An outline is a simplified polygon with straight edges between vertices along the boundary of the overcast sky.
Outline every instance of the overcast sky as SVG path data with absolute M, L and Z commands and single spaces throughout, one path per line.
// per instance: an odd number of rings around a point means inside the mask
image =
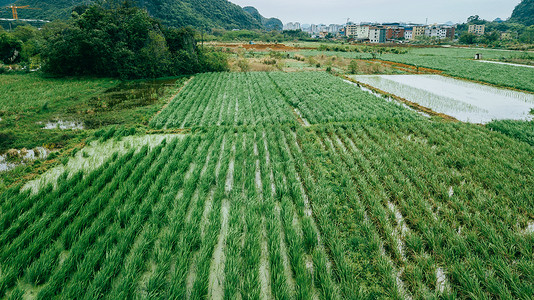
M 510 16 L 513 10 L 520 0 L 229 0 L 241 6 L 255 6 L 264 17 L 277 17 L 285 24 L 289 22 L 336 24 L 342 24 L 346 23 L 347 18 L 356 23 L 364 21 L 375 22 L 393 22 L 400 21 L 420 23 L 425 23 L 427 17 L 429 24 L 451 21 L 455 23 L 465 22 L 470 15 L 479 15 L 482 19 L 493 20 L 498 17 L 504 20 Z

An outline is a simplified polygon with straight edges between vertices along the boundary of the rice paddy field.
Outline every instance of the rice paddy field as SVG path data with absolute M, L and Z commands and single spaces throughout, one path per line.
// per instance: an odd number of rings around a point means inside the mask
M 417 103 L 434 110 L 454 117 L 461 121 L 475 123 L 487 123 L 493 120 L 532 120 L 534 116 L 531 111 L 534 107 L 534 95 L 526 93 L 507 90 L 437 75 L 355 75 L 350 77 L 358 81 Z
M 487 126 L 445 120 L 436 116 L 428 118 L 393 101 L 369 93 L 326 72 L 281 73 L 217 73 L 196 75 L 148 124 L 159 135 L 115 137 L 89 144 L 63 166 L 51 170 L 35 181 L 15 186 L 0 194 L 0 298 L 23 299 L 133 299 L 507 299 L 529 299 L 534 293 L 534 148 L 527 141 L 506 135 Z

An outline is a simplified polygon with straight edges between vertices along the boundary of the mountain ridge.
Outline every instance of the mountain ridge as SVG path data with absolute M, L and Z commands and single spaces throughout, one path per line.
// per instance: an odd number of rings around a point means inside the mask
M 165 25 L 175 27 L 181 27 L 190 26 L 194 28 L 211 28 L 238 29 L 269 29 L 277 24 L 276 20 L 267 19 L 260 15 L 261 18 L 252 15 L 239 6 L 226 0 L 132 0 L 132 3 L 138 7 L 145 8 L 152 17 L 159 19 Z M 35 9 L 27 10 L 19 10 L 19 18 L 32 19 L 44 19 L 48 20 L 63 19 L 69 18 L 74 7 L 81 5 L 86 5 L 96 2 L 89 0 L 18 0 L 14 3 L 21 6 L 27 5 Z M 11 18 L 11 11 L 4 8 L 0 13 L 0 17 L 5 18 Z M 15 0 L 0 0 L 0 3 L 9 1 L 10 3 L 0 5 L 4 6 L 11 3 Z M 264 19 L 266 20 L 266 25 L 261 24 Z

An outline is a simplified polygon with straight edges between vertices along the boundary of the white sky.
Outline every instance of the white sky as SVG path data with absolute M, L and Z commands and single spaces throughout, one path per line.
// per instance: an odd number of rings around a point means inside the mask
M 443 23 L 449 21 L 456 23 L 465 22 L 470 15 L 478 15 L 482 18 L 491 21 L 498 17 L 504 20 L 510 17 L 513 10 L 520 0 L 229 0 L 241 6 L 255 6 L 264 17 L 277 17 L 285 24 L 289 22 L 312 23 L 317 24 L 322 23 L 327 24 L 345 24 L 348 17 L 353 22 L 358 23 L 362 21 L 377 22 L 394 22 L 399 21 L 419 23 L 425 23 L 425 19 L 428 18 L 428 23 Z

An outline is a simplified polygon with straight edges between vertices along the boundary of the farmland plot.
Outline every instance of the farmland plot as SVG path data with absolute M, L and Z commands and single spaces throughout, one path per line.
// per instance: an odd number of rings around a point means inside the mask
M 358 88 L 344 82 L 335 76 L 325 73 L 312 72 L 290 73 L 273 72 L 268 74 L 279 87 L 289 103 L 300 111 L 305 119 L 312 124 L 330 122 L 376 120 L 389 120 L 393 119 L 414 120 L 421 118 L 417 114 L 410 111 L 395 102 L 387 102 L 383 99 L 367 93 Z
M 529 120 L 533 118 L 531 111 L 534 107 L 534 95 L 492 87 L 436 75 L 356 75 L 350 77 L 358 81 L 372 86 L 386 92 L 391 93 L 434 110 L 454 117 L 462 121 L 476 123 L 485 123 L 495 120 L 509 119 L 524 120 Z
M 288 123 L 294 123 L 295 119 L 289 107 L 266 73 L 223 73 L 203 74 L 196 76 L 166 108 L 149 123 L 153 128 L 178 128 L 203 127 L 217 125 L 246 125 Z
M 299 130 L 299 138 L 313 174 L 328 174 L 334 187 L 332 191 L 311 199 L 324 236 L 339 243 L 340 251 L 346 251 L 351 268 L 357 270 L 354 280 L 373 297 L 394 297 L 422 299 L 444 296 L 459 298 L 528 298 L 534 293 L 534 278 L 532 273 L 534 237 L 527 228 L 533 223 L 534 165 L 532 159 L 533 151 L 527 144 L 521 144 L 480 127 L 465 124 L 418 122 L 408 123 L 393 122 L 314 127 L 311 131 Z M 325 186 L 310 180 L 310 193 Z
M 294 297 L 302 299 L 339 297 L 339 292 L 325 244 L 312 215 L 307 193 L 302 184 L 302 176 L 295 168 L 296 157 L 290 152 L 296 143 L 295 136 L 279 129 L 268 127 L 242 130 L 209 130 L 205 133 L 169 140 L 153 148 L 132 149 L 123 155 L 116 154 L 95 170 L 84 176 L 80 173 L 60 177 L 56 189 L 49 185 L 33 196 L 28 192 L 8 191 L 0 196 L 0 271 L 0 291 L 2 296 L 48 298 L 56 296 L 67 298 L 91 298 L 105 296 L 110 299 L 141 297 L 172 298 L 176 299 L 209 297 L 215 299 Z

